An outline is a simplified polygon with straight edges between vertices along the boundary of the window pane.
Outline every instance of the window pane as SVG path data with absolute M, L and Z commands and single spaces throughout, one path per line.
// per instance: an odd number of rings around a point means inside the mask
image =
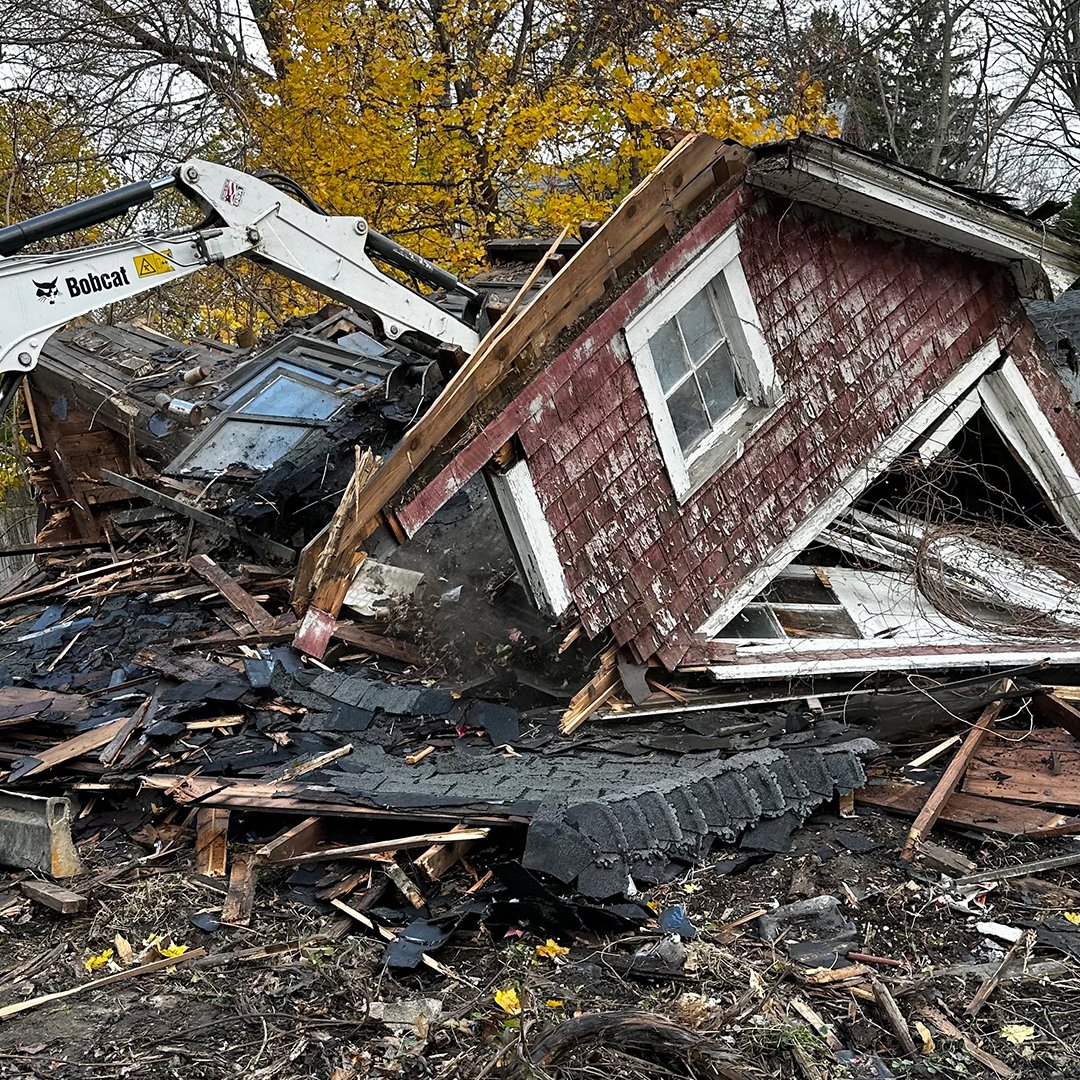
M 649 346 L 661 385 L 666 394 L 689 370 L 685 349 L 673 318 L 663 324 L 649 340 Z
M 736 402 L 742 395 L 735 372 L 729 346 L 725 343 L 699 367 L 697 374 L 703 396 L 713 423 Z
M 691 359 L 695 366 L 714 349 L 719 342 L 723 340 L 723 335 L 706 290 L 702 290 L 681 309 L 677 316 Z
M 707 415 L 695 380 L 691 377 L 668 398 L 669 409 L 675 430 L 684 453 L 688 453 L 709 433 L 711 426 Z
M 281 375 L 260 391 L 237 411 L 247 414 L 323 420 L 330 418 L 342 404 L 342 400 L 329 389 L 323 390 Z

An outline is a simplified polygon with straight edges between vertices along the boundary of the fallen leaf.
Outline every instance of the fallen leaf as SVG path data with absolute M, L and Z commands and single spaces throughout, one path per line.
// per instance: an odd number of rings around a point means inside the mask
M 563 1000 L 557 999 L 548 999 L 545 1003 L 546 1007 L 554 1009 L 564 1007 L 565 1003 Z
M 125 964 L 130 964 L 133 957 L 133 951 L 130 942 L 120 934 L 117 934 L 114 939 L 114 943 L 117 955 L 120 961 Z
M 998 1033 L 998 1036 L 1015 1045 L 1020 1045 L 1031 1039 L 1035 1036 L 1035 1029 L 1032 1025 L 1016 1024 L 1005 1024 Z
M 84 962 L 84 967 L 87 972 L 94 972 L 106 966 L 114 956 L 114 949 L 105 949 L 101 953 L 88 957 Z
M 1080 926 L 1080 913 L 1066 911 L 1064 914 L 1064 918 L 1074 925 Z
M 537 958 L 547 958 L 552 959 L 569 954 L 569 948 L 558 945 L 554 940 L 549 938 L 545 944 L 536 946 L 534 951 Z
M 510 1016 L 519 1016 L 522 1010 L 520 999 L 516 988 L 511 987 L 505 987 L 495 992 L 494 996 L 494 1000 L 505 1013 Z
M 932 1054 L 935 1049 L 935 1043 L 931 1034 L 927 1026 L 920 1021 L 915 1021 L 914 1026 L 922 1041 L 922 1052 L 926 1055 Z
M 47 1044 L 43 1042 L 22 1046 L 17 1048 L 20 1053 L 24 1053 L 30 1055 L 35 1055 L 45 1048 Z

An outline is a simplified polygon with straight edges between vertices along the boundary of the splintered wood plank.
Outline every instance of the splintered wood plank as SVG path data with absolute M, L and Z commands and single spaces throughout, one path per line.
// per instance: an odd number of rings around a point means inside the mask
M 433 881 L 437 880 L 470 851 L 480 838 L 469 838 L 470 831 L 463 826 L 458 826 L 449 833 L 449 837 L 459 837 L 451 842 L 444 840 L 434 843 L 415 859 L 415 865 L 427 879 Z M 486 835 L 488 830 L 481 830 Z
M 421 891 L 392 859 L 388 859 L 381 867 L 385 874 L 414 908 L 421 909 L 425 907 L 426 901 Z
M 427 848 L 432 844 L 443 845 L 451 843 L 473 842 L 486 838 L 491 830 L 484 828 L 470 828 L 460 827 L 452 831 L 428 833 L 346 846 L 310 850 L 276 861 L 288 863 L 302 863 L 374 856 L 388 856 L 398 851 L 421 847 Z
M 324 822 L 320 817 L 312 816 L 306 818 L 284 831 L 257 850 L 260 857 L 270 863 L 278 863 L 309 852 L 324 840 L 325 834 Z
M 206 554 L 199 554 L 192 557 L 188 562 L 190 569 L 212 585 L 231 607 L 245 617 L 257 631 L 266 631 L 272 629 L 275 617 Z
M 969 765 L 963 781 L 963 791 L 970 794 L 1057 807 L 1080 808 L 1080 749 L 1028 748 L 1025 742 L 1009 746 L 984 747 Z
M 9 780 L 22 779 L 37 775 L 105 746 L 129 724 L 130 718 L 120 717 L 39 752 L 31 757 L 25 759 L 10 772 Z M 30 764 L 30 768 L 23 768 L 24 764 Z
M 1080 818 L 1025 805 L 956 792 L 951 797 L 939 816 L 940 821 L 984 832 L 1034 839 L 1043 839 L 1080 832 Z M 855 793 L 857 802 L 913 817 L 924 807 L 929 789 L 928 785 L 914 785 L 896 781 L 889 781 L 883 784 L 873 784 Z
M 240 853 L 233 856 L 229 877 L 228 889 L 222 908 L 221 921 L 226 924 L 247 926 L 250 922 L 254 904 L 255 893 L 261 862 L 257 854 Z
M 574 695 L 560 720 L 559 729 L 562 734 L 569 735 L 575 731 L 598 709 L 616 694 L 621 685 L 621 679 L 616 661 L 617 647 L 611 647 L 602 654 L 598 672 L 585 686 Z
M 196 821 L 196 871 L 204 876 L 215 877 L 225 877 L 227 862 L 227 837 L 230 815 L 230 810 L 219 807 L 205 807 L 198 810 Z
M 302 558 L 294 588 L 310 589 L 311 605 L 332 618 L 337 615 L 348 589 L 365 554 L 359 551 L 359 541 L 371 532 L 378 508 L 366 517 L 359 518 L 357 504 L 360 494 L 377 471 L 382 461 L 369 450 L 358 446 L 353 474 L 325 534 L 325 541 L 315 561 L 310 582 L 300 582 L 299 572 L 309 564 Z M 304 640 L 304 621 L 297 634 L 297 642 Z
M 903 860 L 910 862 L 918 852 L 920 842 L 927 836 L 957 788 L 973 756 L 1000 713 L 1004 703 L 1003 699 L 998 699 L 986 707 L 947 766 L 912 825 L 901 854 Z M 1003 679 L 998 692 L 1004 695 L 1013 688 L 1011 680 Z

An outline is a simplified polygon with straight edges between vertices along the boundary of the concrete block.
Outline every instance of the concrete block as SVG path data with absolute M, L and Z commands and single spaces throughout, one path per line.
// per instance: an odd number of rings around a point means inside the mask
M 69 800 L 61 797 L 44 797 L 0 791 L 0 864 L 37 871 L 58 878 L 73 877 L 81 872 L 80 860 L 71 836 L 72 807 Z

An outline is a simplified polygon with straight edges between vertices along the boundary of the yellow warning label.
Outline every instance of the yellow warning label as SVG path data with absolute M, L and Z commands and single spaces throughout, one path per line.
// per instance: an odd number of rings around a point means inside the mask
M 137 256 L 133 261 L 137 275 L 141 278 L 166 273 L 173 272 L 173 267 L 166 256 L 171 255 L 171 250 L 161 253 L 149 253 Z

